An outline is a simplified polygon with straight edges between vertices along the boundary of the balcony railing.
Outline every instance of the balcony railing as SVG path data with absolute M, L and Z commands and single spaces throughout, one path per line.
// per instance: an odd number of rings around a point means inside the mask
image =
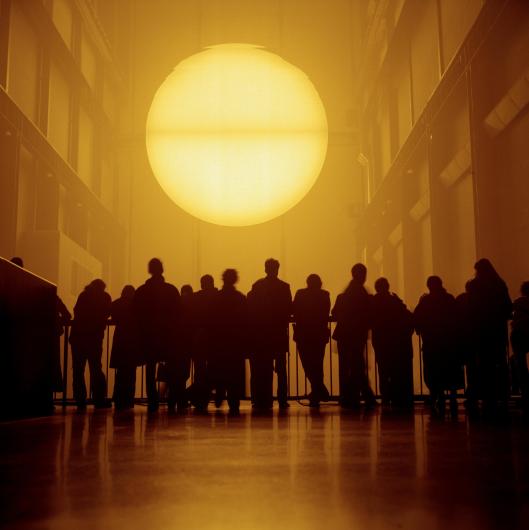
M 287 369 L 288 397 L 292 400 L 299 400 L 307 398 L 311 390 L 309 382 L 303 369 L 296 345 L 292 338 L 292 329 L 290 325 L 290 350 L 287 357 Z M 338 359 L 336 342 L 331 338 L 335 323 L 329 320 L 329 332 L 324 361 L 324 382 L 330 392 L 331 400 L 338 400 L 339 393 Z M 54 396 L 56 402 L 61 402 L 66 405 L 73 403 L 72 375 L 71 364 L 71 351 L 69 343 L 69 326 L 66 326 L 61 345 L 61 360 L 63 379 L 63 392 L 57 392 Z M 414 334 L 413 341 L 414 352 L 413 363 L 413 380 L 414 396 L 416 400 L 422 400 L 429 394 L 423 378 L 421 345 L 419 337 Z M 114 384 L 114 370 L 109 368 L 114 327 L 113 323 L 109 322 L 105 333 L 103 346 L 102 366 L 107 380 L 107 396 L 112 397 Z M 379 385 L 378 374 L 374 352 L 370 340 L 368 340 L 365 352 L 366 369 L 374 392 L 379 397 Z M 146 401 L 145 367 L 138 367 L 137 372 L 135 397 L 138 402 Z M 250 399 L 250 374 L 249 361 L 246 360 L 246 399 Z M 192 383 L 194 376 L 192 367 L 188 384 Z M 86 369 L 85 378 L 89 389 L 89 373 Z M 158 383 L 163 399 L 163 383 Z

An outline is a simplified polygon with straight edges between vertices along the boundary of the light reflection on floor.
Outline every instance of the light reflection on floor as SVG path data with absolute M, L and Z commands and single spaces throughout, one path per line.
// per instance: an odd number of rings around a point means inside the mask
M 240 417 L 230 417 L 225 410 L 202 415 L 168 416 L 163 410 L 151 417 L 141 405 L 131 414 L 89 410 L 85 415 L 71 410 L 53 417 L 0 424 L 1 522 L 8 528 L 120 528 L 245 529 L 363 529 L 396 528 L 410 529 L 529 528 L 529 430 L 515 419 L 511 425 L 468 424 L 462 411 L 458 421 L 431 420 L 419 405 L 410 417 L 381 414 L 344 413 L 335 405 L 323 406 L 318 413 L 294 403 L 288 412 L 257 416 L 244 406 Z

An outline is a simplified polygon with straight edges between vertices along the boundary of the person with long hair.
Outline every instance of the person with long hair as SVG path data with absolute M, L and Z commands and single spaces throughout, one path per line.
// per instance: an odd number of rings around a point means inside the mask
M 507 352 L 508 344 L 508 321 L 512 316 L 512 303 L 507 286 L 488 259 L 482 258 L 475 263 L 475 277 L 470 281 L 468 301 L 472 341 L 477 355 L 479 388 L 478 395 L 483 401 L 483 412 L 487 415 L 506 411 L 509 388 L 509 377 Z
M 210 358 L 208 369 L 221 386 L 226 389 L 228 403 L 230 412 L 234 414 L 239 413 L 240 400 L 244 397 L 245 375 L 245 358 L 247 343 L 247 307 L 246 298 L 235 286 L 239 278 L 236 269 L 226 269 L 222 276 L 223 285 L 213 301 L 212 326 L 213 339 L 215 343 L 215 351 Z
M 439 276 L 430 276 L 427 280 L 428 293 L 422 295 L 414 312 L 414 323 L 416 331 L 422 339 L 423 370 L 424 380 L 430 392 L 432 415 L 444 416 L 445 408 L 445 390 L 450 391 L 450 398 L 451 412 L 455 417 L 457 410 L 456 389 L 464 387 L 463 362 L 459 341 L 459 329 L 457 319 L 457 304 L 454 296 L 446 291 Z
M 132 308 L 135 291 L 133 285 L 126 285 L 122 290 L 120 297 L 112 302 L 111 309 L 111 318 L 115 325 L 110 362 L 110 367 L 115 369 L 115 380 L 113 396 L 115 406 L 117 410 L 134 408 L 134 403 L 136 380 L 136 371 L 138 363 L 138 353 L 136 331 Z

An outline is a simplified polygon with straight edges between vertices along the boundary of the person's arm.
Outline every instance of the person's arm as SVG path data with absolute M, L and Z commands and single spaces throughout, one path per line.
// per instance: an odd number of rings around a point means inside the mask
M 71 320 L 72 316 L 66 306 L 60 298 L 61 297 L 57 296 L 57 306 L 60 319 L 60 320 L 63 325 L 67 323 Z
M 293 311 L 293 303 L 291 291 L 290 287 L 287 283 L 286 285 L 285 294 L 285 312 L 289 321 L 290 321 Z
M 73 314 L 74 320 L 79 317 L 79 314 L 82 313 L 83 297 L 83 293 L 81 293 L 78 297 L 74 306 L 73 310 Z
M 330 293 L 328 291 L 324 291 L 324 302 L 322 310 L 322 316 L 324 315 L 326 320 L 328 321 L 331 309 L 330 297 Z
M 300 291 L 298 290 L 295 294 L 294 299 L 292 303 L 292 316 L 294 321 L 296 321 L 298 317 L 299 313 L 300 300 Z
M 419 335 L 421 334 L 422 326 L 423 312 L 423 308 L 422 297 L 419 301 L 419 302 L 412 315 L 412 318 L 413 326 L 417 334 Z
M 336 299 L 335 303 L 331 311 L 331 315 L 334 321 L 335 320 L 339 320 L 342 312 L 343 298 L 342 294 L 339 294 Z

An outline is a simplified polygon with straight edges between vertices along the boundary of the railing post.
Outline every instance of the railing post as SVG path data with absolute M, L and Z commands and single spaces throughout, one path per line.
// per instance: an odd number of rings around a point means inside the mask
M 307 375 L 303 366 L 304 372 L 304 397 L 307 397 Z M 300 350 L 296 349 L 296 354 L 299 358 L 299 351 Z
M 287 324 L 287 342 L 288 346 L 286 362 L 287 380 L 287 400 L 289 396 L 290 397 L 291 397 L 290 386 L 290 334 L 290 324 L 291 323 Z
M 368 380 L 369 380 L 369 371 L 368 352 L 368 341 L 366 341 L 365 346 L 364 352 L 365 362 L 365 373 Z
M 328 331 L 329 351 L 329 355 L 330 377 L 330 396 L 334 396 L 333 389 L 333 372 L 332 351 L 332 324 L 330 320 L 328 323 Z
M 109 380 L 109 360 L 110 354 L 109 356 L 110 346 L 110 323 L 107 322 L 106 331 L 106 387 L 105 398 L 108 398 Z
M 376 360 L 376 355 L 374 364 L 375 368 L 375 395 L 377 396 L 379 395 L 378 388 L 378 364 Z
M 68 374 L 68 355 L 69 333 L 69 323 L 64 324 L 63 349 L 63 393 L 62 404 L 64 408 L 66 406 L 67 398 Z
M 143 401 L 144 398 L 144 369 L 145 365 L 143 363 L 141 366 L 141 396 L 140 396 Z
M 420 335 L 419 336 L 419 359 L 420 379 L 420 391 L 421 397 L 424 401 L 423 386 L 423 378 L 422 357 L 422 339 Z
M 300 399 L 299 398 L 299 358 L 297 350 L 297 346 L 296 349 L 296 398 Z

